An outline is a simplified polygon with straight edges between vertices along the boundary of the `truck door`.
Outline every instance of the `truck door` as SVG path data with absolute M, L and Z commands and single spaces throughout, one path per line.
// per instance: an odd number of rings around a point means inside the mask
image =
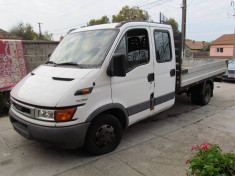
M 124 32 L 114 53 L 122 53 L 126 55 L 127 73 L 125 77 L 111 77 L 112 99 L 114 103 L 118 103 L 123 105 L 127 110 L 129 117 L 129 125 L 141 119 L 149 116 L 151 112 L 150 109 L 150 102 L 151 94 L 153 94 L 154 88 L 154 81 L 151 75 L 153 76 L 153 60 L 150 54 L 151 45 L 149 43 L 149 27 L 145 27 L 138 29 L 129 29 Z
M 172 38 L 173 40 L 173 35 L 171 31 L 167 30 L 160 30 L 156 28 L 152 27 L 151 29 L 151 33 L 153 36 L 153 44 L 155 47 L 155 49 L 153 53 L 154 57 L 154 73 L 155 79 L 154 100 L 154 114 L 166 109 L 170 107 L 174 104 L 175 98 L 175 76 L 176 78 L 175 71 L 175 58 L 174 45 L 171 40 Z

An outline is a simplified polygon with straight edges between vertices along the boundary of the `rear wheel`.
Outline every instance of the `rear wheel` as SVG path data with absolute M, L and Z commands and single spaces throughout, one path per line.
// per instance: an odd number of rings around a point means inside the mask
M 204 88 L 202 84 L 201 86 L 194 89 L 191 93 L 191 101 L 195 104 L 201 105 L 205 105 L 208 104 L 211 98 L 212 92 L 213 91 L 211 86 L 210 84 L 206 84 L 206 85 Z
M 102 114 L 94 120 L 91 124 L 87 133 L 84 146 L 86 150 L 90 153 L 94 155 L 100 155 L 108 153 L 114 150 L 119 144 L 121 140 L 122 136 L 122 126 L 120 122 L 115 116 L 108 114 Z
M 212 89 L 210 84 L 206 84 L 205 88 L 204 88 L 202 96 L 200 96 L 201 98 L 200 99 L 200 103 L 201 105 L 205 105 L 209 103 L 211 98 L 212 93 Z

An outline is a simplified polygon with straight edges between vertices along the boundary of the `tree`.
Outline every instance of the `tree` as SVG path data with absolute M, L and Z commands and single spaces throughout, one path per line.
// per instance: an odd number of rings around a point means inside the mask
M 91 26 L 99 24 L 104 24 L 109 23 L 109 19 L 106 15 L 104 16 L 99 19 L 94 19 L 90 20 L 87 24 L 87 26 Z
M 171 25 L 174 33 L 178 33 L 179 32 L 178 27 L 178 23 L 172 18 L 170 18 L 170 19 L 166 21 L 166 25 L 167 24 Z
M 125 6 L 120 10 L 119 14 L 115 15 L 112 16 L 112 22 L 130 21 L 148 21 L 150 17 L 147 11 L 143 10 L 136 6 L 135 6 L 131 8 L 129 6 Z
M 38 37 L 38 40 L 53 41 L 53 34 L 51 34 L 47 31 L 46 31 L 40 36 L 42 37 Z
M 38 37 L 37 33 L 33 30 L 33 27 L 29 24 L 28 23 L 24 25 L 23 22 L 18 23 L 15 27 L 14 25 L 10 30 L 10 34 L 11 33 L 23 39 L 24 40 L 32 40 Z
M 49 34 L 48 31 L 47 31 L 39 37 L 39 36 L 34 30 L 31 24 L 27 23 L 25 24 L 22 22 L 19 23 L 11 28 L 10 31 L 10 33 L 15 35 L 19 37 L 24 40 L 43 40 L 52 41 L 53 39 L 53 34 Z

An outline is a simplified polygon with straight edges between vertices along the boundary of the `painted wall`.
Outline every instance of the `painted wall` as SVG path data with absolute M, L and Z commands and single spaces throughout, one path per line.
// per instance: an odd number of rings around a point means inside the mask
M 210 46 L 210 56 L 223 56 L 221 57 L 228 56 L 233 56 L 233 45 L 213 45 L 215 46 Z M 217 48 L 223 48 L 223 53 L 217 53 Z

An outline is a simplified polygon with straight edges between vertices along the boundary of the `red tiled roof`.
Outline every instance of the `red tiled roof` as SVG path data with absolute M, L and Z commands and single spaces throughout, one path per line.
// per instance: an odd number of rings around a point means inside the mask
M 210 43 L 212 44 L 209 45 L 233 45 L 234 43 L 234 34 L 225 34 L 223 35 L 214 41 Z
M 0 30 L 0 39 L 20 39 L 20 37 L 16 36 L 5 31 L 1 29 Z
M 185 41 L 187 46 L 191 49 L 195 50 L 199 50 L 203 49 L 204 46 L 208 44 L 208 42 L 202 41 L 195 41 L 187 40 Z

